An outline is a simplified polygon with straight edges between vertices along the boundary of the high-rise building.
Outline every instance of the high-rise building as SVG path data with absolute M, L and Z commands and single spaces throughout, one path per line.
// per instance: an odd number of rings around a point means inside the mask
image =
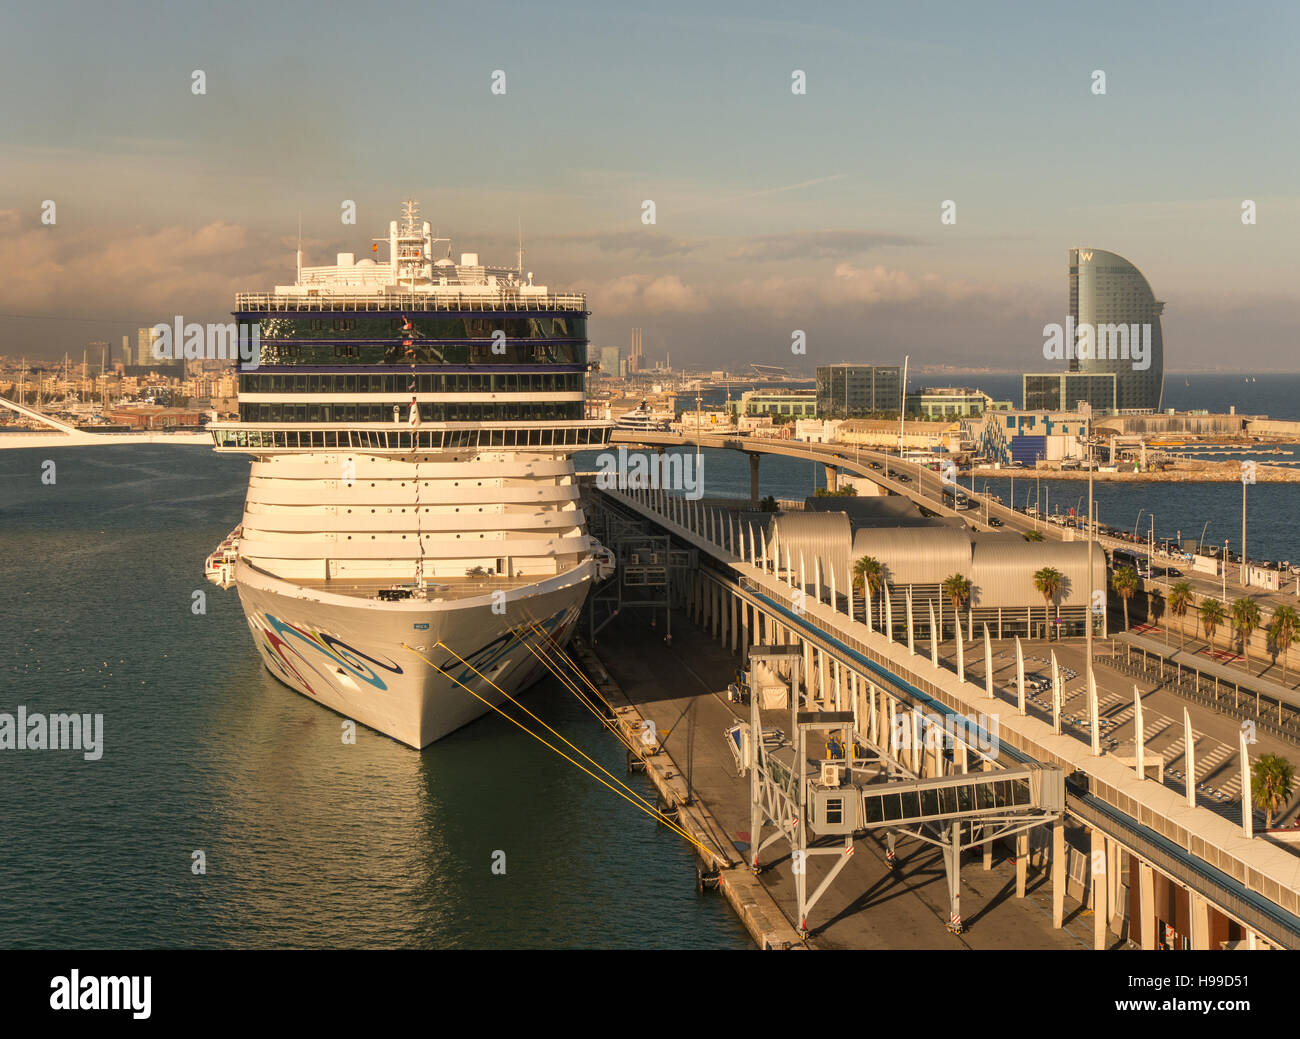
M 884 414 L 898 414 L 902 405 L 902 367 L 895 365 L 872 365 L 837 364 L 816 367 L 817 398 L 817 415 L 821 418 L 838 418 Z
M 159 337 L 152 328 L 140 328 L 137 332 L 137 342 L 135 356 L 137 365 L 148 365 L 161 359 L 154 357 L 152 348 L 154 340 Z
M 1156 299 L 1145 277 L 1132 263 L 1114 253 L 1084 248 L 1069 249 L 1069 315 L 1077 341 L 1069 365 L 1071 371 L 1090 373 L 1115 373 L 1115 408 L 1120 411 L 1161 409 L 1163 386 L 1163 347 L 1160 318 L 1165 304 Z M 1085 347 L 1085 330 L 1091 330 L 1091 350 Z
M 616 346 L 609 346 L 600 348 L 600 362 L 601 374 L 608 377 L 619 377 L 620 373 L 620 348 Z
M 151 328 L 140 328 L 137 332 L 136 342 L 134 351 L 130 351 L 127 337 L 123 337 L 124 364 L 123 371 L 126 376 L 143 377 L 157 375 L 180 379 L 184 379 L 186 372 L 186 362 L 182 359 L 162 359 L 155 356 L 153 350 L 154 341 L 159 335 Z

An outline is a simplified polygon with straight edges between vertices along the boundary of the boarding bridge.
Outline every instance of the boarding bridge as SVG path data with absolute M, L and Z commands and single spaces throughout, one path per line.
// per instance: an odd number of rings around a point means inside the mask
M 809 914 L 854 853 L 854 840 L 873 831 L 885 831 L 887 862 L 893 869 L 897 836 L 908 836 L 943 849 L 949 885 L 951 932 L 960 933 L 960 858 L 963 850 L 1024 832 L 1062 817 L 1065 809 L 1065 774 L 1058 766 L 1029 764 L 1014 768 L 920 778 L 891 747 L 875 745 L 855 729 L 853 711 L 798 710 L 801 651 L 793 646 L 755 646 L 750 649 L 751 668 L 762 663 L 771 671 L 785 665 L 789 673 L 791 737 L 774 747 L 760 720 L 760 696 L 750 695 L 750 722 L 741 722 L 726 733 L 742 771 L 751 778 L 751 868 L 757 872 L 760 852 L 775 841 L 784 840 L 790 845 L 798 907 L 797 931 L 807 937 Z M 809 736 L 832 733 L 843 757 L 813 761 L 808 756 Z M 836 856 L 829 872 L 810 895 L 807 890 L 807 861 L 813 855 Z M 842 844 L 809 847 L 810 831 L 817 838 L 840 837 Z M 939 768 L 939 741 L 929 739 L 932 759 Z M 909 735 L 921 741 L 919 714 L 915 730 L 908 726 Z

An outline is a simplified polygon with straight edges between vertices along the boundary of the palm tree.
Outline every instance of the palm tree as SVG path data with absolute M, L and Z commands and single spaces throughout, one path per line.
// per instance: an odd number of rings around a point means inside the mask
M 863 593 L 865 598 L 864 588 L 869 588 L 874 598 L 879 602 L 878 593 L 883 585 L 884 577 L 884 569 L 879 560 L 871 556 L 863 556 L 854 564 L 853 575 L 853 586 L 856 591 Z M 883 618 L 883 604 L 879 608 Z
M 1289 646 L 1300 639 L 1300 615 L 1295 608 L 1288 605 L 1280 605 L 1274 609 L 1268 632 L 1274 647 L 1283 651 L 1283 683 L 1285 686 L 1289 651 Z
M 779 507 L 775 498 L 769 495 L 763 498 L 759 505 L 762 512 L 769 513 L 774 513 L 778 511 Z
M 1185 648 L 1185 632 L 1183 627 L 1182 620 L 1188 609 L 1194 606 L 1195 598 L 1190 582 L 1183 580 L 1177 582 L 1171 587 L 1168 597 L 1168 606 L 1171 612 L 1180 619 L 1180 649 Z
M 1112 588 L 1120 598 L 1123 606 L 1125 629 L 1129 629 L 1129 621 L 1128 604 L 1138 587 L 1138 576 L 1136 570 L 1131 567 L 1124 567 L 1113 572 L 1111 580 Z
M 970 580 L 958 573 L 953 573 L 941 583 L 942 590 L 948 597 L 956 613 L 969 598 L 972 585 Z
M 941 585 L 941 590 L 949 599 L 953 607 L 957 636 L 960 640 L 961 626 L 960 609 L 969 598 L 972 585 L 970 580 L 958 573 L 954 573 L 944 580 Z
M 1261 624 L 1261 611 L 1258 603 L 1254 600 L 1247 597 L 1241 597 L 1234 601 L 1231 608 L 1231 621 L 1233 628 L 1239 633 L 1246 664 L 1246 671 L 1250 672 L 1249 649 L 1249 641 L 1252 634 Z
M 1032 530 L 1023 534 L 1024 540 L 1028 542 L 1042 542 L 1044 539 L 1040 531 Z
M 1034 573 L 1033 579 L 1036 590 L 1042 594 L 1045 600 L 1045 616 L 1048 626 L 1048 637 L 1051 638 L 1051 609 L 1054 601 L 1061 590 L 1063 575 L 1057 570 L 1051 567 L 1044 567 Z
M 1258 757 L 1251 770 L 1251 789 L 1254 806 L 1265 812 L 1265 829 L 1271 826 L 1273 815 L 1287 804 L 1293 792 L 1294 767 L 1289 761 L 1276 754 L 1266 753 Z
M 1205 598 L 1198 608 L 1201 623 L 1206 633 L 1211 655 L 1213 655 L 1214 649 L 1213 639 L 1218 626 L 1223 623 L 1227 615 L 1227 611 L 1219 600 L 1212 598 Z

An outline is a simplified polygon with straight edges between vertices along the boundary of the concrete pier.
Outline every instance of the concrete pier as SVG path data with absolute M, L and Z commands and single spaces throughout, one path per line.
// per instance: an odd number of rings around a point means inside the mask
M 674 618 L 674 643 L 670 648 L 637 617 L 623 614 L 602 631 L 593 652 L 580 652 L 579 659 L 594 681 L 603 674 L 613 680 L 596 683 L 615 707 L 624 730 L 639 734 L 643 718 L 654 723 L 661 750 L 647 757 L 647 773 L 665 798 L 681 806 L 679 824 L 729 862 L 720 872 L 719 887 L 760 947 L 782 948 L 798 944 L 794 881 L 788 849 L 779 844 L 765 850 L 757 878 L 741 862 L 749 844 L 749 779 L 739 777 L 722 733 L 748 710 L 727 700 L 726 689 L 739 663 L 738 657 L 689 622 L 685 614 Z M 992 842 L 967 854 L 972 863 L 987 855 L 990 869 L 963 869 L 960 881 L 964 933 L 955 936 L 947 930 L 950 906 L 949 881 L 941 849 L 902 837 L 895 839 L 895 869 L 887 863 L 888 841 L 884 836 L 859 839 L 856 854 L 819 903 L 808 946 L 815 949 L 891 949 L 972 948 L 1085 949 L 1093 946 L 1093 927 L 1075 898 L 1062 899 L 1062 928 L 1054 929 L 1050 870 L 1033 868 L 1004 844 Z M 809 859 L 807 882 L 818 885 L 824 867 L 815 859 Z M 831 678 L 826 697 L 833 702 L 835 689 Z M 1022 875 L 1025 895 L 1017 899 Z

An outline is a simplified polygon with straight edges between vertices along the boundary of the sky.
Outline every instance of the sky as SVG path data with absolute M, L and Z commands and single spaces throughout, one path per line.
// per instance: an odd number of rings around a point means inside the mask
M 411 196 L 440 233 L 488 263 L 513 264 L 522 227 L 526 268 L 551 288 L 588 293 L 592 346 L 627 345 L 640 327 L 647 357 L 683 366 L 873 362 L 1013 371 L 1045 371 L 1043 325 L 1065 320 L 1069 246 L 1115 251 L 1141 268 L 1164 307 L 1167 370 L 1299 371 L 1294 246 L 1300 226 L 1293 56 L 1300 12 L 1296 4 L 1124 3 L 659 3 L 622 10 L 605 3 L 65 3 L 53 1 L 0 8 L 0 355 L 54 358 L 164 320 L 227 321 L 234 294 L 292 282 L 299 218 L 306 264 L 329 264 L 340 250 L 363 255 Z M 791 354 L 794 331 L 805 332 L 806 355 Z M 355 227 L 339 218 L 347 200 L 357 204 Z M 1243 201 L 1255 202 L 1256 224 L 1242 224 Z M 941 222 L 943 202 L 955 202 L 956 223 Z M 203 70 L 206 93 L 193 93 L 193 71 Z M 46 200 L 55 202 L 54 223 L 41 222 Z M 1095 69 L 1105 73 L 1105 94 L 1094 93 Z M 643 222 L 644 201 L 654 201 L 655 223 Z

